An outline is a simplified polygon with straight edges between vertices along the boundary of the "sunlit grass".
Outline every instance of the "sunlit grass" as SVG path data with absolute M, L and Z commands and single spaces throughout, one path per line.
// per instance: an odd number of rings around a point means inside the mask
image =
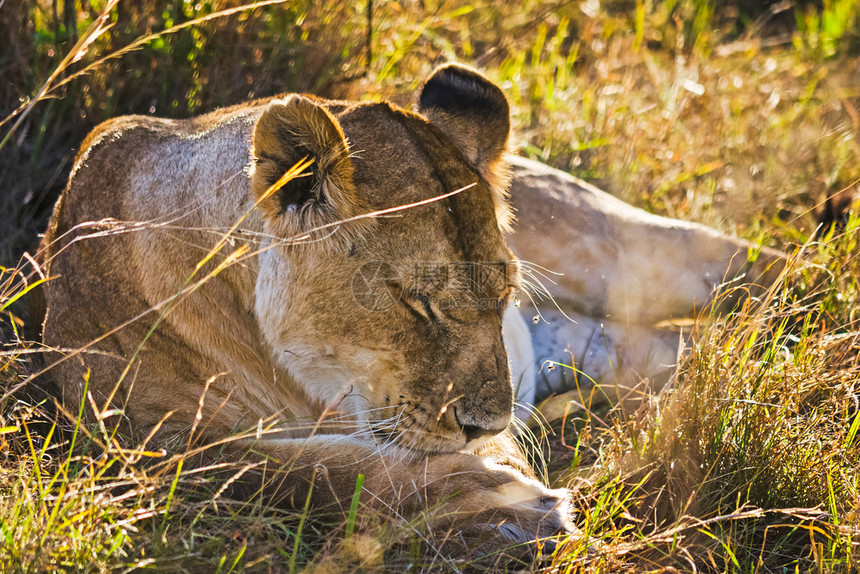
M 605 540 L 603 560 L 636 564 L 720 572 L 847 571 L 856 566 L 860 536 L 858 516 L 860 473 L 860 412 L 857 389 L 860 372 L 856 277 L 860 269 L 855 238 L 857 218 L 849 220 L 850 231 L 819 246 L 808 245 L 806 261 L 787 271 L 790 288 L 779 288 L 727 318 L 708 318 L 698 325 L 697 341 L 681 365 L 670 389 L 659 394 L 631 418 L 617 418 L 609 430 L 586 414 L 576 424 L 582 431 L 600 438 L 589 469 L 575 468 L 570 473 L 582 502 L 585 530 Z
M 595 571 L 852 572 L 860 560 L 860 442 L 857 217 L 813 244 L 814 208 L 827 196 L 855 185 L 860 176 L 860 86 L 857 82 L 858 3 L 842 0 L 776 13 L 733 17 L 709 0 L 630 3 L 629 9 L 596 3 L 374 3 L 371 62 L 367 63 L 365 6 L 293 3 L 207 23 L 186 24 L 230 5 L 169 3 L 155 30 L 176 29 L 161 36 L 101 1 L 78 15 L 76 31 L 54 27 L 50 3 L 35 3 L 30 37 L 32 84 L 8 100 L 22 111 L 3 125 L 0 182 L 9 191 L 3 198 L 0 283 L 2 416 L 0 435 L 0 571 L 9 572 L 68 570 L 113 571 L 136 568 L 229 572 L 252 569 L 403 570 L 453 566 L 427 553 L 417 523 L 386 530 L 356 507 L 344 524 L 325 524 L 309 513 L 221 499 L 218 481 L 197 470 L 186 453 L 141 453 L 138 445 L 116 445 L 80 423 L 77 412 L 62 418 L 46 397 L 20 383 L 39 369 L 25 334 L 27 291 L 42 278 L 20 254 L 43 223 L 46 204 L 65 178 L 71 150 L 95 121 L 129 111 L 182 117 L 245 98 L 285 90 L 309 90 L 354 97 L 385 95 L 407 104 L 417 83 L 434 64 L 454 57 L 483 68 L 510 96 L 522 151 L 586 178 L 651 211 L 710 224 L 779 246 L 805 245 L 785 287 L 725 318 L 706 317 L 697 325 L 696 342 L 671 386 L 630 417 L 578 412 L 555 423 L 568 439 L 551 465 L 554 486 L 568 485 L 575 491 L 579 526 L 593 544 L 576 541 L 561 546 L 546 567 L 555 571 Z M 116 26 L 106 32 L 96 18 L 103 9 Z M 100 60 L 125 49 L 123 59 Z

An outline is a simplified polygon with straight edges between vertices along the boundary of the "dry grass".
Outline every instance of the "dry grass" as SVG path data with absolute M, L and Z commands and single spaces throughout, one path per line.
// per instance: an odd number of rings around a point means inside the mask
M 860 523 L 857 519 L 860 458 L 858 388 L 860 337 L 856 328 L 856 284 L 836 292 L 837 272 L 855 278 L 858 271 L 855 246 L 837 241 L 839 253 L 814 254 L 825 268 L 799 281 L 816 281 L 816 294 L 775 290 L 759 304 L 754 302 L 726 319 L 713 318 L 698 326 L 697 342 L 682 364 L 672 387 L 656 396 L 633 417 L 620 419 L 602 433 L 602 443 L 590 468 L 578 467 L 573 474 L 585 478 L 579 491 L 596 535 L 608 533 L 605 557 L 636 564 L 691 570 L 776 572 L 796 567 L 801 571 L 849 571 L 856 566 Z M 593 434 L 596 422 L 586 417 L 577 423 Z M 809 273 L 795 268 L 788 276 Z
M 7 2 L 0 4 L 0 31 L 13 49 L 0 51 L 0 115 L 10 114 L 29 97 L 32 107 L 2 125 L 0 236 L 0 277 L 2 418 L 0 422 L 0 567 L 3 571 L 163 569 L 181 571 L 296 570 L 415 570 L 463 566 L 438 561 L 409 527 L 369 528 L 376 517 L 356 515 L 357 533 L 346 541 L 344 524 L 326 524 L 306 514 L 220 500 L 217 486 L 177 456 L 153 458 L 87 435 L 74 421 L 55 427 L 56 412 L 32 384 L 19 388 L 36 369 L 24 332 L 27 314 L 19 296 L 39 277 L 20 253 L 32 245 L 70 166 L 71 151 L 95 123 L 122 112 L 181 116 L 277 91 L 307 90 L 334 96 L 389 97 L 407 104 L 418 81 L 437 63 L 453 58 L 476 64 L 501 83 L 511 98 L 523 152 L 571 171 L 651 211 L 703 222 L 780 247 L 803 245 L 809 266 L 792 270 L 792 284 L 726 318 L 706 317 L 697 327 L 697 342 L 670 386 L 630 418 L 604 412 L 578 414 L 556 421 L 554 483 L 573 487 L 580 510 L 578 526 L 602 543 L 593 555 L 581 543 L 563 547 L 543 566 L 551 571 L 853 572 L 860 562 L 860 444 L 857 219 L 812 243 L 816 208 L 836 192 L 854 193 L 860 173 L 860 84 L 857 79 L 860 11 L 852 1 L 828 0 L 823 9 L 792 7 L 777 14 L 739 2 L 740 12 L 706 0 L 613 2 L 530 2 L 504 8 L 489 2 L 376 3 L 371 60 L 367 65 L 365 6 L 294 2 L 197 23 L 186 23 L 228 6 L 217 3 L 186 4 L 169 0 L 121 3 L 108 16 L 114 27 L 87 40 L 106 2 Z M 143 36 L 187 24 L 117 59 L 107 60 L 53 92 L 46 90 Z

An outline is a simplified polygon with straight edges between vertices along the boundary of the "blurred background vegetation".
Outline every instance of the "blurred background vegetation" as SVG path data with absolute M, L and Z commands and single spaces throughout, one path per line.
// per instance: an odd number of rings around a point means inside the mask
M 854 0 L 796 2 L 763 0 L 559 0 L 512 3 L 419 0 L 347 2 L 288 0 L 201 22 L 193 21 L 242 4 L 215 0 L 122 0 L 109 13 L 110 28 L 60 71 L 53 85 L 137 41 L 137 47 L 102 63 L 45 95 L 12 132 L 15 117 L 0 126 L 0 185 L 3 191 L 0 263 L 12 264 L 33 242 L 66 179 L 76 149 L 91 127 L 120 113 L 186 117 L 226 105 L 288 91 L 310 92 L 331 97 L 372 98 L 384 96 L 409 106 L 418 83 L 434 66 L 452 59 L 477 66 L 501 84 L 511 99 L 521 152 L 574 173 L 635 204 L 662 214 L 701 221 L 728 231 L 781 244 L 806 238 L 814 224 L 813 210 L 830 195 L 850 187 L 860 175 L 860 59 L 860 4 Z M 37 99 L 46 82 L 107 5 L 109 0 L 3 0 L 0 7 L 0 119 Z

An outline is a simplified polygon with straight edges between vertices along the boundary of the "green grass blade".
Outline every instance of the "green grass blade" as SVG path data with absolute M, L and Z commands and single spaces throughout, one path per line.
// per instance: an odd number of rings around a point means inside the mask
M 292 555 L 290 556 L 289 569 L 290 574 L 294 574 L 295 570 L 296 562 L 302 535 L 303 529 L 310 511 L 310 504 L 313 492 L 313 488 L 315 473 L 309 484 L 309 488 L 305 504 L 296 533 L 293 548 Z
M 356 519 L 359 501 L 365 476 L 362 474 L 358 474 L 355 490 L 353 494 L 349 510 L 345 534 L 345 538 L 348 539 L 352 536 Z
M 32 283 L 23 289 L 14 294 L 1 305 L 0 306 L 0 312 L 4 311 L 18 300 L 29 292 L 36 287 L 40 285 L 46 281 L 46 278 L 42 278 Z

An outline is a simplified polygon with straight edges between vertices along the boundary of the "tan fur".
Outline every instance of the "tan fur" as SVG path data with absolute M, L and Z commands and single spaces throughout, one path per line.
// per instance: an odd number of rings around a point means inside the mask
M 519 284 L 519 269 L 501 234 L 509 210 L 500 187 L 508 174 L 503 166 L 509 130 L 507 103 L 498 88 L 472 70 L 447 66 L 429 80 L 422 93 L 432 105 L 415 114 L 385 103 L 355 104 L 296 95 L 230 108 L 184 122 L 143 117 L 119 118 L 98 127 L 85 143 L 45 235 L 41 256 L 52 278 L 45 290 L 44 343 L 53 348 L 82 350 L 47 353 L 52 370 L 73 413 L 89 393 L 101 411 L 122 412 L 107 419 L 137 440 L 156 432 L 151 444 L 171 445 L 186 440 L 192 425 L 207 439 L 263 429 L 266 438 L 236 445 L 266 454 L 266 471 L 255 484 L 279 499 L 300 506 L 310 485 L 317 506 L 347 507 L 359 473 L 367 475 L 363 499 L 370 508 L 399 508 L 406 520 L 430 508 L 439 511 L 431 523 L 437 532 L 459 531 L 472 548 L 491 550 L 565 530 L 568 525 L 567 493 L 548 490 L 536 481 L 507 430 L 512 410 L 512 385 L 501 331 L 503 313 Z M 282 174 L 306 157 L 313 161 L 306 177 L 294 178 L 269 197 L 265 195 Z M 367 279 L 377 294 L 392 294 L 394 303 L 386 308 L 369 307 L 355 283 Z M 460 190 L 446 199 L 376 217 L 357 217 Z M 416 271 L 446 265 L 446 273 L 428 285 Z M 394 275 L 380 280 L 369 271 L 381 260 Z M 473 270 L 502 270 L 493 280 L 476 279 Z M 475 126 L 488 121 L 496 126 L 488 137 Z M 315 487 L 320 473 L 326 475 L 324 488 Z
M 534 477 L 507 429 L 512 409 L 511 369 L 520 398 L 532 399 L 544 360 L 572 363 L 587 377 L 619 389 L 619 399 L 643 379 L 666 380 L 683 341 L 677 332 L 662 330 L 661 322 L 693 316 L 711 302 L 725 282 L 747 283 L 744 293 L 757 293 L 777 280 L 785 258 L 699 226 L 649 215 L 547 166 L 504 155 L 509 145 L 508 103 L 498 89 L 472 69 L 445 65 L 424 84 L 416 114 L 385 103 L 355 104 L 295 95 L 233 107 L 183 122 L 143 117 L 119 118 L 98 127 L 85 142 L 47 230 L 41 256 L 52 278 L 45 290 L 44 342 L 54 348 L 83 350 L 48 354 L 65 400 L 76 413 L 85 387 L 102 410 L 119 409 L 122 430 L 140 440 L 159 428 L 152 442 L 166 446 L 186 439 L 193 424 L 210 440 L 246 430 L 266 437 L 234 445 L 264 453 L 266 462 L 249 485 L 289 504 L 302 505 L 311 486 L 314 504 L 343 509 L 349 502 L 359 473 L 367 475 L 362 499 L 369 508 L 398 508 L 405 519 L 435 508 L 432 528 L 483 552 L 568 528 L 566 492 L 546 490 Z M 311 159 L 309 174 L 266 196 L 281 175 L 302 159 Z M 540 279 L 551 298 L 531 300 L 520 288 L 522 274 L 529 283 Z M 376 212 L 430 199 L 460 189 L 459 194 L 410 209 L 364 217 Z M 441 265 L 447 269 L 428 284 L 422 272 Z M 497 280 L 477 280 L 474 272 L 502 270 Z M 223 248 L 197 270 L 197 266 L 221 240 Z M 220 268 L 234 250 L 242 257 Z M 522 309 L 510 305 L 519 289 Z M 355 291 L 369 280 L 370 292 Z
M 731 309 L 742 297 L 759 296 L 779 280 L 787 262 L 785 254 L 724 235 L 702 225 L 661 217 L 637 209 L 576 178 L 535 161 L 509 156 L 514 172 L 511 199 L 519 218 L 513 234 L 508 237 L 509 244 L 521 261 L 531 297 L 522 296 L 521 314 L 527 319 L 531 337 L 520 341 L 522 358 L 512 362 L 513 375 L 520 383 L 520 397 L 528 398 L 554 391 L 570 391 L 576 386 L 590 394 L 594 382 L 605 386 L 600 394 L 635 406 L 644 391 L 657 389 L 668 380 L 689 339 L 689 331 L 665 326 L 698 316 L 717 300 L 717 312 Z M 575 367 L 577 372 L 560 367 L 548 372 L 548 360 Z M 512 312 L 505 316 L 508 324 L 517 320 Z M 533 285 L 539 281 L 545 289 L 543 293 Z

